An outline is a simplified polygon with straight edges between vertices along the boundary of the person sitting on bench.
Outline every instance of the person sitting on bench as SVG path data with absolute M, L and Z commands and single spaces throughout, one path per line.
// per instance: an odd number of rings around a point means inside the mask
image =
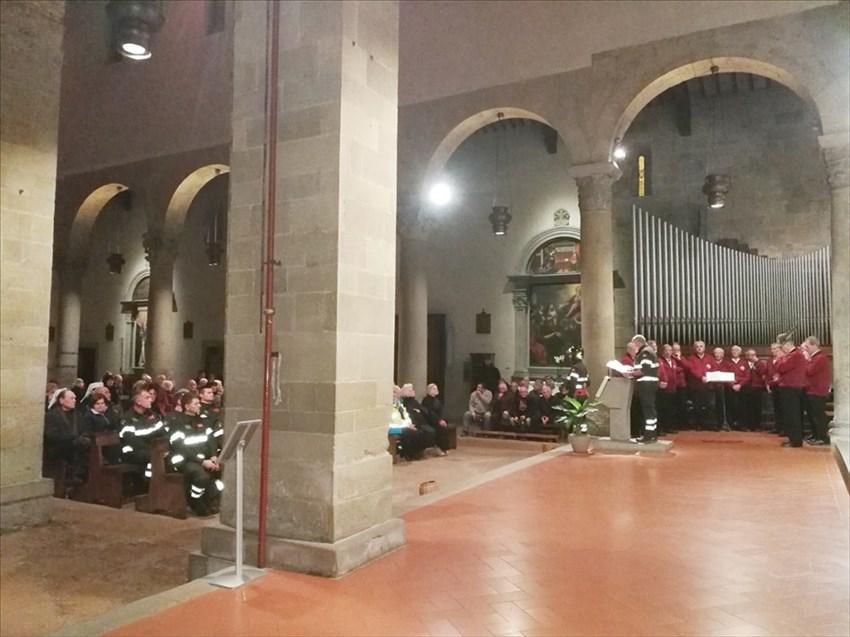
M 438 397 L 439 393 L 439 387 L 434 383 L 427 384 L 426 394 L 421 403 L 422 410 L 430 426 L 435 430 L 436 436 L 436 443 L 441 452 L 441 455 L 447 455 L 450 448 L 449 435 L 449 426 L 442 414 L 443 405 Z
M 415 391 L 411 383 L 405 383 L 401 389 L 402 403 L 406 411 L 417 430 L 421 432 L 423 439 L 423 451 L 435 446 L 437 441 L 437 433 L 435 428 L 429 422 L 421 405 L 415 396 Z M 444 450 L 440 449 L 440 455 L 446 455 Z
M 66 487 L 74 487 L 85 483 L 90 442 L 84 434 L 83 415 L 76 408 L 76 396 L 72 390 L 65 388 L 56 391 L 57 404 L 46 413 L 44 425 L 44 456 L 46 463 L 64 461 L 66 468 L 64 482 Z
M 220 478 L 221 470 L 218 460 L 217 440 L 214 435 L 213 428 L 201 414 L 201 403 L 197 392 L 186 392 L 179 397 L 183 412 L 174 417 L 169 438 L 171 451 L 168 457 L 168 464 L 175 470 L 184 474 L 188 503 L 193 512 L 200 517 L 219 512 L 220 492 L 225 488 Z
M 119 434 L 122 444 L 122 463 L 144 467 L 144 476 L 149 479 L 152 475 L 151 459 L 151 443 L 153 439 L 164 435 L 164 423 L 151 411 L 152 397 L 146 385 L 136 384 L 132 401 L 132 407 L 123 415 Z
M 415 426 L 402 401 L 402 389 L 394 385 L 393 392 L 393 406 L 389 428 L 389 433 L 399 435 L 398 455 L 407 460 L 414 460 L 421 459 L 424 449 L 428 447 L 425 434 Z
M 468 435 L 473 426 L 477 429 L 483 427 L 484 431 L 490 429 L 492 394 L 482 383 L 478 383 L 475 389 L 470 395 L 468 406 L 468 411 L 464 413 L 463 420 L 463 434 Z

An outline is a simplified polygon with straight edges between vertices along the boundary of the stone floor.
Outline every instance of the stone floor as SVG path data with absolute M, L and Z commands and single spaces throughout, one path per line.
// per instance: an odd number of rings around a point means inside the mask
M 201 527 L 216 522 L 216 518 L 179 520 L 157 515 L 136 514 L 131 505 L 122 510 L 55 499 L 55 519 L 50 526 L 0 536 L 0 636 L 43 635 L 101 614 L 107 611 L 185 583 L 188 552 L 198 549 Z M 416 462 L 401 462 L 394 467 L 393 503 L 396 516 L 425 503 L 435 501 L 481 479 L 484 474 L 541 453 L 541 445 L 533 443 L 506 445 L 497 441 L 485 444 L 475 440 L 461 439 L 459 448 L 445 457 L 432 457 Z M 429 480 L 436 480 L 439 489 L 425 497 L 419 495 L 419 484 Z

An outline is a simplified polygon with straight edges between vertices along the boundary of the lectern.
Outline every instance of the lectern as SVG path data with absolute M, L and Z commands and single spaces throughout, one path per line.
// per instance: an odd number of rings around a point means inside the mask
M 610 440 L 625 442 L 630 440 L 630 411 L 633 389 L 633 381 L 627 378 L 605 376 L 596 394 L 596 399 L 610 410 Z
M 211 584 L 222 587 L 231 588 L 236 588 L 265 574 L 264 570 L 253 568 L 243 568 L 243 452 L 262 420 L 238 421 L 233 432 L 225 442 L 219 455 L 219 463 L 225 463 L 236 455 L 236 525 L 235 536 L 236 540 L 235 559 L 235 567 L 218 572 L 208 577 Z

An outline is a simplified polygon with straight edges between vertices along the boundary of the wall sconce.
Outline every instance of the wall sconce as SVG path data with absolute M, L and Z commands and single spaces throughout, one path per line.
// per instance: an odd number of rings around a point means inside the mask
M 109 0 L 106 10 L 112 25 L 112 33 L 118 52 L 126 58 L 136 60 L 144 60 L 151 57 L 150 41 L 151 35 L 161 28 L 165 20 L 162 12 L 160 0 Z
M 108 323 L 105 327 L 105 340 L 108 342 L 114 342 L 114 333 L 115 329 L 113 323 Z

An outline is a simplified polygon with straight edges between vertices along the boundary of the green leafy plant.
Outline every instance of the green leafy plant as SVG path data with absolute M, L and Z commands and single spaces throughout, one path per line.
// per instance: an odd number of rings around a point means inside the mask
M 573 434 L 576 435 L 589 435 L 592 431 L 596 431 L 597 426 L 589 416 L 598 411 L 600 403 L 596 399 L 591 399 L 584 402 L 568 396 L 564 396 L 561 400 L 560 405 L 555 405 L 554 409 L 558 411 L 562 414 L 555 419 L 555 423 L 560 426 L 565 435 Z

